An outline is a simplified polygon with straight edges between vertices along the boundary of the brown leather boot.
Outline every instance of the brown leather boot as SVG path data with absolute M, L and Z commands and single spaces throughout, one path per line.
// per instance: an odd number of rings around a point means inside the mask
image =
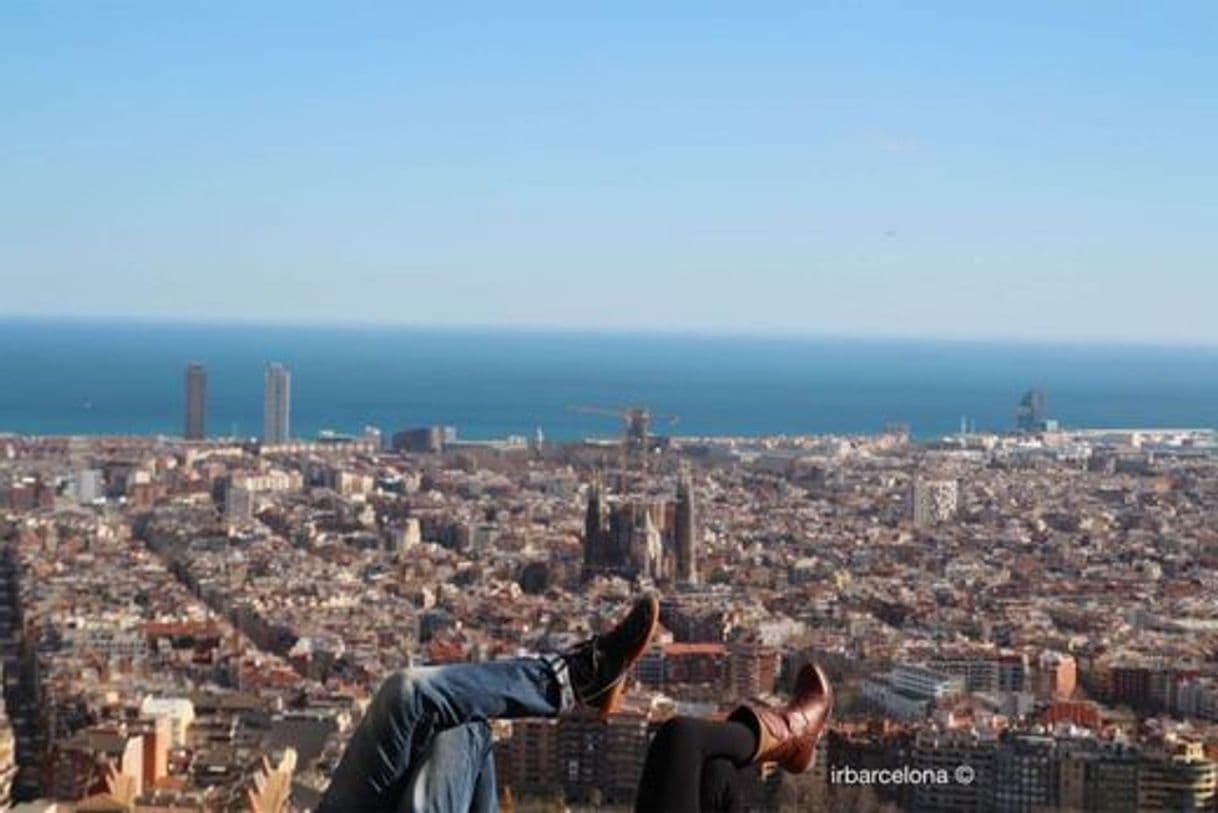
M 797 678 L 793 697 L 785 707 L 773 707 L 758 701 L 750 701 L 740 706 L 729 716 L 729 720 L 740 722 L 750 727 L 757 735 L 758 747 L 751 762 L 776 762 L 791 773 L 803 773 L 811 763 L 817 742 L 830 717 L 833 703 L 833 690 L 822 670 L 814 664 L 807 664 L 800 672 Z

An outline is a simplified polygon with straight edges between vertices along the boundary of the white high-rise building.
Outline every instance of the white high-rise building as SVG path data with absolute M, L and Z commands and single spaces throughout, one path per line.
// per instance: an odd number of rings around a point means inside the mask
M 290 370 L 284 365 L 277 363 L 267 364 L 265 375 L 262 442 L 268 444 L 288 443 L 290 437 L 290 400 L 291 378 Z
M 912 518 L 915 526 L 924 527 L 953 519 L 956 515 L 958 506 L 958 484 L 956 480 L 931 480 L 915 478 L 912 488 L 910 503 Z

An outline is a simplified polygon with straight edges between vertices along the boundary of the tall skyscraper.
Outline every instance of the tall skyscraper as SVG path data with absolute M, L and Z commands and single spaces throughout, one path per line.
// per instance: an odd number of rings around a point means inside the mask
M 192 363 L 187 366 L 185 377 L 185 419 L 184 436 L 186 440 L 203 440 L 206 435 L 206 402 L 207 374 L 204 366 L 197 363 Z
M 697 583 L 697 551 L 696 547 L 697 529 L 697 519 L 692 482 L 688 472 L 682 472 L 678 481 L 675 518 L 676 554 L 676 581 L 690 583 Z
M 279 363 L 267 364 L 265 375 L 262 442 L 269 444 L 286 443 L 290 437 L 290 390 L 291 386 L 290 369 Z

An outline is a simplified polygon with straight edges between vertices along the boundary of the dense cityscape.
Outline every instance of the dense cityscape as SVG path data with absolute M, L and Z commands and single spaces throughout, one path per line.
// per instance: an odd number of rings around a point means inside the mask
M 1046 393 L 1032 389 L 1015 405 L 1010 433 L 961 432 L 917 442 L 903 425 L 860 437 L 704 438 L 660 435 L 658 419 L 643 406 L 583 408 L 621 422 L 621 436 L 551 444 L 541 435 L 469 442 L 448 426 L 373 429 L 300 441 L 291 435 L 291 372 L 268 364 L 260 439 L 215 438 L 207 428 L 207 369 L 192 363 L 185 373 L 183 438 L 0 435 L 0 577 L 5 717 L 0 748 L 5 803 L 23 811 L 166 811 L 307 809 L 316 803 L 372 692 L 392 670 L 563 649 L 607 624 L 618 607 L 646 589 L 661 596 L 661 631 L 633 671 L 625 708 L 604 720 L 592 714 L 497 722 L 495 760 L 505 810 L 625 809 L 632 803 L 649 737 L 673 713 L 722 714 L 738 699 L 784 691 L 801 665 L 816 660 L 839 688 L 833 724 L 808 774 L 756 771 L 753 804 L 766 810 L 1214 810 L 1218 781 L 1218 522 L 1218 437 L 1201 428 L 1066 429 L 1050 416 Z
M 5 2 L 0 13 L 0 813 L 1218 813 L 1218 252 L 1214 232 L 1218 3 L 698 2 L 102 2 Z

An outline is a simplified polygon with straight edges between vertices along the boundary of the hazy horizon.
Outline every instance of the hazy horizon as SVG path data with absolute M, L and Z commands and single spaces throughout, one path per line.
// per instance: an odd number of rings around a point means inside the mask
M 7 322 L 77 325 L 85 324 L 160 327 L 302 329 L 349 331 L 396 331 L 434 334 L 489 333 L 529 335 L 566 335 L 591 337 L 725 339 L 755 340 L 761 342 L 899 343 L 1010 347 L 1068 347 L 1106 349 L 1185 350 L 1218 351 L 1218 341 L 1131 339 L 1120 337 L 1068 337 L 1003 335 L 999 334 L 968 336 L 926 333 L 844 333 L 720 326 L 688 326 L 668 327 L 664 325 L 608 326 L 544 323 L 517 324 L 507 323 L 373 321 L 309 319 L 278 319 L 260 317 L 184 316 L 137 314 L 40 314 L 0 313 L 0 324 Z

